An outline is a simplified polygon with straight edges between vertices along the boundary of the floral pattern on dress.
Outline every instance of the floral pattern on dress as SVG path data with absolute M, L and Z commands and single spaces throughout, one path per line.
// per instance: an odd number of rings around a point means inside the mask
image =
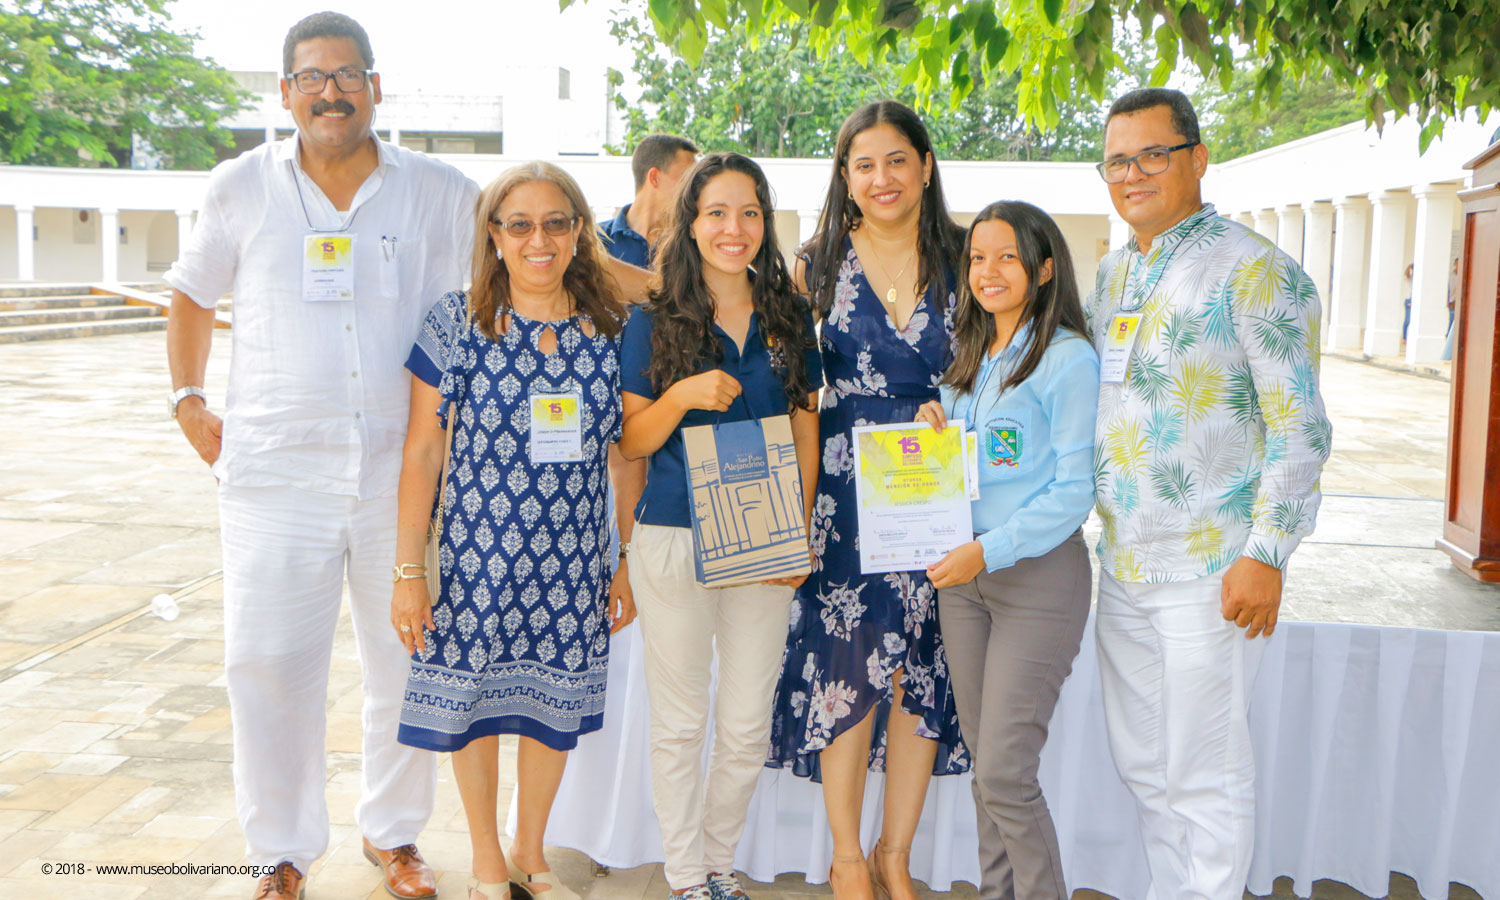
M 960 735 L 938 623 L 934 589 L 922 571 L 865 576 L 860 573 L 850 428 L 860 425 L 911 421 L 921 403 L 937 397 L 936 383 L 952 359 L 950 336 L 955 298 L 951 283 L 932 284 L 903 330 L 897 328 L 868 283 L 853 248 L 847 243 L 836 281 L 832 309 L 821 330 L 820 345 L 828 384 L 820 403 L 821 464 L 809 538 L 814 557 L 812 573 L 797 592 L 789 618 L 789 634 L 773 710 L 771 766 L 790 766 L 796 774 L 820 780 L 819 751 L 875 709 L 869 762 L 872 769 L 883 770 L 886 722 L 894 695 L 893 675 L 901 669 L 905 711 L 921 717 L 917 732 L 940 743 L 933 774 L 952 774 L 968 770 L 970 757 Z

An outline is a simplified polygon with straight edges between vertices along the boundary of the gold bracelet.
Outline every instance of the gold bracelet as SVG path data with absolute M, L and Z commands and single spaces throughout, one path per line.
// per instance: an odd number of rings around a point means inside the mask
M 403 580 L 425 579 L 427 575 L 427 567 L 423 564 L 398 564 L 393 567 L 393 583 L 398 583 Z M 407 570 L 415 570 L 413 572 Z

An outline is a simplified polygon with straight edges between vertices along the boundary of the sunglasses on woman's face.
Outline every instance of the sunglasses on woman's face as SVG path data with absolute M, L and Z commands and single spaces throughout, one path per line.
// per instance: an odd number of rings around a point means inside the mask
M 529 236 L 538 225 L 529 219 L 514 219 L 504 223 L 492 217 L 491 222 L 496 226 L 505 230 L 511 237 L 520 239 Z M 578 221 L 578 217 L 552 216 L 541 221 L 540 226 L 545 234 L 551 236 L 561 236 L 570 232 L 574 224 Z

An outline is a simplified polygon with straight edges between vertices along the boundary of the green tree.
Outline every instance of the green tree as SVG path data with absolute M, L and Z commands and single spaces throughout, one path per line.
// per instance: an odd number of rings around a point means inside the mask
M 121 165 L 128 160 L 134 138 L 145 142 L 175 168 L 207 168 L 216 160 L 214 147 L 230 145 L 230 135 L 218 124 L 248 99 L 225 70 L 192 54 L 196 35 L 172 30 L 164 9 L 170 0 L 32 0 L 8 8 L 0 5 L 0 158 L 11 163 L 64 166 Z
M 899 49 L 909 56 L 900 69 L 900 79 L 928 98 L 946 81 L 958 99 L 974 88 L 979 74 L 1017 74 L 1019 109 L 1027 121 L 1051 130 L 1062 122 L 1064 99 L 1086 93 L 1100 99 L 1122 61 L 1115 45 L 1117 21 L 1152 36 L 1157 58 L 1152 80 L 1162 84 L 1183 58 L 1227 91 L 1238 68 L 1254 71 L 1252 98 L 1275 107 L 1284 83 L 1329 77 L 1359 94 L 1368 120 L 1379 122 L 1387 109 L 1419 117 L 1424 147 L 1441 129 L 1444 120 L 1472 107 L 1484 115 L 1500 98 L 1500 4 L 1492 0 L 1091 0 L 855 0 L 649 0 L 650 14 L 657 34 L 695 64 L 707 48 L 710 24 L 727 31 L 729 22 L 746 16 L 752 34 L 761 34 L 780 23 L 811 22 L 811 43 L 824 56 L 847 53 L 864 65 L 883 61 Z
M 861 63 L 846 53 L 821 58 L 810 42 L 807 22 L 778 22 L 752 35 L 744 18 L 723 29 L 710 25 L 708 41 L 695 65 L 657 39 L 641 6 L 624 8 L 610 23 L 613 37 L 634 51 L 633 71 L 643 90 L 638 102 L 615 101 L 626 117 L 626 147 L 647 134 L 660 131 L 684 135 L 708 151 L 733 150 L 764 157 L 818 157 L 830 155 L 841 120 L 858 105 L 874 99 L 893 98 L 913 105 L 919 101 L 913 85 L 903 83 L 891 64 Z M 1018 76 L 982 77 L 956 104 L 930 102 L 924 117 L 939 155 L 946 159 L 1093 160 L 1099 158 L 1100 105 L 1089 98 L 1069 106 L 1067 118 L 1047 134 L 1025 121 L 1018 108 Z
M 1193 94 L 1204 136 L 1215 161 L 1224 161 L 1364 119 L 1364 105 L 1355 92 L 1326 79 L 1315 79 L 1283 86 L 1279 103 L 1269 109 L 1258 108 L 1252 97 L 1252 75 L 1242 72 L 1235 75 L 1228 90 L 1221 89 L 1217 83 L 1205 83 Z

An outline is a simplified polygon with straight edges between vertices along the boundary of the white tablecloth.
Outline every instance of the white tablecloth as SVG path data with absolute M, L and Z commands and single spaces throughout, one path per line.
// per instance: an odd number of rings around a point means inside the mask
M 1449 632 L 1341 624 L 1282 623 L 1265 655 L 1252 704 L 1252 729 L 1258 768 L 1257 839 L 1249 889 L 1269 895 L 1275 876 L 1292 875 L 1297 893 L 1307 896 L 1315 879 L 1334 878 L 1375 897 L 1386 895 L 1391 870 L 1410 874 L 1426 897 L 1446 897 L 1450 880 L 1469 885 L 1483 897 L 1500 898 L 1500 633 Z M 1068 884 L 1131 900 L 1143 896 L 1149 879 L 1132 800 L 1113 767 L 1107 748 L 1091 619 L 1071 676 L 1065 683 L 1042 760 L 1041 780 L 1057 826 Z M 612 648 L 605 728 L 583 739 L 571 758 L 547 831 L 547 844 L 574 848 L 609 866 L 631 867 L 663 859 L 650 796 L 648 716 L 636 625 L 617 635 Z M 769 768 L 762 775 L 735 864 L 751 878 L 765 882 L 784 872 L 806 872 L 810 883 L 825 881 L 832 850 L 818 785 Z M 912 875 L 940 892 L 958 880 L 978 883 L 976 832 L 969 776 L 934 778 L 912 852 Z M 867 848 L 878 833 L 882 778 L 871 775 L 863 825 Z

